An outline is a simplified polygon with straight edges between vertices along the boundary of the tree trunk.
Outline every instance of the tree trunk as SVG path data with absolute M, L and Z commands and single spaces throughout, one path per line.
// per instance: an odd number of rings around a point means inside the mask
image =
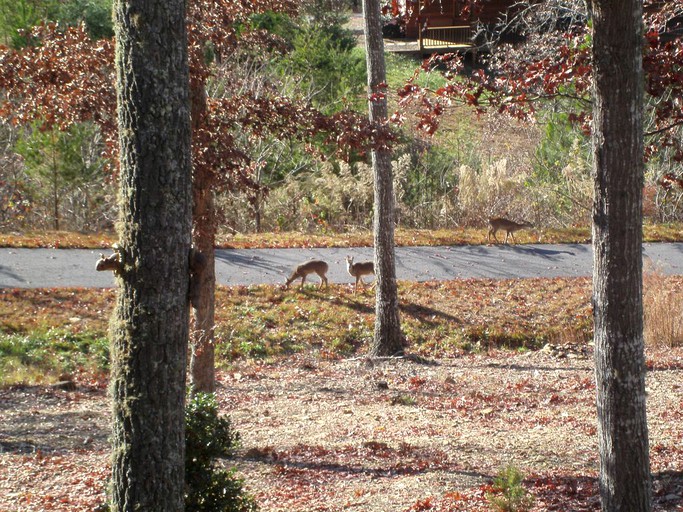
M 210 169 L 195 167 L 192 186 L 193 196 L 193 244 L 195 249 L 201 253 L 204 258 L 203 264 L 193 277 L 192 304 L 191 352 L 190 361 L 190 379 L 193 392 L 213 393 L 215 389 L 215 350 L 214 339 L 215 317 L 215 236 L 217 225 L 213 189 L 213 177 Z M 195 83 L 191 89 L 192 127 L 193 133 L 198 133 L 208 112 L 206 93 L 204 83 Z
M 120 201 L 118 291 L 112 329 L 112 384 L 113 406 L 112 511 L 150 510 L 182 511 L 184 507 L 184 413 L 187 342 L 189 332 L 188 297 L 191 226 L 191 168 L 187 46 L 185 27 L 185 5 L 183 0 L 116 0 L 114 9 L 117 46 L 116 57 L 118 114 L 121 170 Z
M 595 188 L 593 211 L 593 242 L 594 256 L 593 289 L 599 450 L 600 454 L 600 490 L 603 511 L 650 511 L 651 493 L 645 399 L 645 372 L 642 311 L 642 192 L 644 168 L 643 139 L 642 2 L 638 0 L 595 0 L 591 5 L 593 24 L 594 112 L 592 143 L 593 147 Z
M 370 356 L 388 356 L 402 354 L 404 346 L 399 317 L 397 285 L 395 276 L 394 209 L 393 174 L 390 150 L 385 149 L 372 150 L 372 163 L 374 178 L 374 260 L 376 279 L 376 308 L 375 328 L 373 344 L 370 350 Z M 381 30 L 380 8 L 378 0 L 363 0 L 364 11 L 369 99 L 369 117 L 371 121 L 385 125 L 389 116 L 386 97 L 386 74 L 383 42 Z
M 57 144 L 56 139 L 56 130 L 52 129 L 51 152 L 52 159 L 51 164 L 52 172 L 53 216 L 53 226 L 55 231 L 59 231 L 60 226 L 59 223 L 59 197 L 58 186 L 59 182 L 56 149 Z
M 216 216 L 210 177 L 201 169 L 195 169 L 193 185 L 194 206 L 193 217 L 193 246 L 204 256 L 204 263 L 201 270 L 195 277 L 196 281 L 193 285 L 196 289 L 192 303 L 192 321 L 190 377 L 193 392 L 213 393 L 215 389 L 215 353 L 214 338 L 215 316 L 215 242 Z

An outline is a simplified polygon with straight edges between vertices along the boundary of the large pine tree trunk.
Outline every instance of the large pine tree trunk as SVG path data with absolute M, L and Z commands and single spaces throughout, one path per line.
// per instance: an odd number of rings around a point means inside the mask
M 395 267 L 395 252 L 394 231 L 395 215 L 391 151 L 384 149 L 372 150 L 372 163 L 374 178 L 374 259 L 376 279 L 376 313 L 374 339 L 369 356 L 387 356 L 403 354 L 403 338 L 400 325 Z M 369 96 L 369 119 L 377 123 L 387 123 L 388 111 L 386 96 L 386 73 L 383 42 L 381 30 L 380 8 L 378 0 L 363 0 L 365 23 L 365 31 Z
M 595 0 L 591 6 L 593 23 L 594 103 L 593 142 L 595 190 L 593 209 L 594 291 L 595 346 L 601 498 L 603 511 L 649 511 L 651 495 L 645 398 L 645 373 L 642 313 L 642 230 L 643 140 L 642 2 L 638 0 Z
M 181 511 L 184 507 L 184 408 L 189 316 L 188 294 L 191 229 L 191 171 L 187 46 L 185 30 L 185 5 L 183 0 L 117 0 L 114 8 L 117 45 L 116 60 L 121 172 L 120 199 L 118 294 L 112 328 L 112 374 L 113 414 L 112 502 L 114 511 Z

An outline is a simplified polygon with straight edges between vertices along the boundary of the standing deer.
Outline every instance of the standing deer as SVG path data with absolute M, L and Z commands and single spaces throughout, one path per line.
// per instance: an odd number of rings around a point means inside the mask
M 367 261 L 355 263 L 353 261 L 354 257 L 350 256 L 346 257 L 347 266 L 347 270 L 350 275 L 356 279 L 355 283 L 354 292 L 356 292 L 358 287 L 359 281 L 363 287 L 365 287 L 365 283 L 362 278 L 362 276 L 367 275 L 374 275 L 374 261 Z
M 319 260 L 310 260 L 297 266 L 286 282 L 285 288 L 288 288 L 291 283 L 296 279 L 301 278 L 301 282 L 300 289 L 303 288 L 306 278 L 309 274 L 316 273 L 320 278 L 320 283 L 319 288 L 322 288 L 323 284 L 328 288 L 328 281 L 326 275 L 328 269 L 328 265 L 325 261 Z
M 490 227 L 488 233 L 488 241 L 490 242 L 492 234 L 496 242 L 499 243 L 495 233 L 499 230 L 503 230 L 507 233 L 503 243 L 507 244 L 509 236 L 511 236 L 514 243 L 516 243 L 513 233 L 522 229 L 532 227 L 532 223 L 523 222 L 519 223 L 505 218 L 490 218 L 489 223 Z

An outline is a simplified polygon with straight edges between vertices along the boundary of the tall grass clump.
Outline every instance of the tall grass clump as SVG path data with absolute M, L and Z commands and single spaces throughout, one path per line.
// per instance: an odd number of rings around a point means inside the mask
M 506 159 L 501 159 L 477 169 L 462 165 L 459 171 L 459 204 L 462 211 L 462 220 L 465 225 L 480 225 L 485 224 L 489 216 L 504 216 L 512 218 L 529 220 L 533 217 L 525 190 L 525 183 L 527 176 L 510 167 Z
M 683 291 L 672 286 L 665 276 L 656 270 L 644 273 L 644 291 L 643 298 L 644 320 L 644 337 L 647 344 L 656 347 L 667 347 L 671 348 L 683 345 L 683 310 L 680 306 L 683 302 Z

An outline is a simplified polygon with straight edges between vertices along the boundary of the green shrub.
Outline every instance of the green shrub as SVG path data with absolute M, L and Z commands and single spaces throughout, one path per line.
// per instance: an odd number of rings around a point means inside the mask
M 107 184 L 105 173 L 106 161 L 99 155 L 103 148 L 99 129 L 93 123 L 81 123 L 72 125 L 66 132 L 55 129 L 45 129 L 38 120 L 25 129 L 16 142 L 14 151 L 23 157 L 25 173 L 31 186 L 31 207 L 35 218 L 34 225 L 44 218 L 44 226 L 55 230 L 66 229 L 84 231 L 96 231 L 102 224 L 103 219 L 112 218 L 112 209 L 110 197 L 112 186 Z
M 22 31 L 38 25 L 42 22 L 58 22 L 68 25 L 75 25 L 84 22 L 91 36 L 96 39 L 113 37 L 112 0 L 0 0 L 0 42 L 7 44 L 14 48 L 19 48 L 34 43 Z
M 186 459 L 185 474 L 186 482 L 185 511 L 190 512 L 249 512 L 259 510 L 252 497 L 246 494 L 241 480 L 235 476 L 235 469 L 225 470 L 216 465 L 215 460 L 232 456 L 239 443 L 239 435 L 232 427 L 229 419 L 218 415 L 218 407 L 214 394 L 198 393 L 189 399 L 185 412 L 186 426 Z
M 292 94 L 310 97 L 314 105 L 328 113 L 335 112 L 349 102 L 355 103 L 356 99 L 366 87 L 366 72 L 364 55 L 354 48 L 355 42 L 346 30 L 338 26 L 323 27 L 312 24 L 302 24 L 292 40 L 293 49 L 279 62 L 280 74 L 284 77 L 300 77 L 292 85 L 297 89 Z
M 265 30 L 282 38 L 287 44 L 291 46 L 294 37 L 296 33 L 296 25 L 294 20 L 286 14 L 269 11 L 263 13 L 255 14 L 250 17 L 250 24 L 253 29 Z
M 59 20 L 70 25 L 77 25 L 81 22 L 85 24 L 91 37 L 95 39 L 109 38 L 114 36 L 112 13 L 112 0 L 70 0 L 61 4 L 59 12 Z
M 29 0 L 0 0 L 0 43 L 7 45 L 13 48 L 21 48 L 34 43 L 25 31 L 45 21 L 53 21 L 57 18 L 60 2 L 56 0 L 45 0 L 41 1 Z

